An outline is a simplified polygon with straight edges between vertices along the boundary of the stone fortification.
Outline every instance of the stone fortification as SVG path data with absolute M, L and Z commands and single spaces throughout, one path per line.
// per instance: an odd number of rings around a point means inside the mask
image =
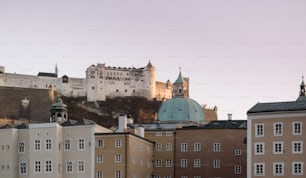
M 0 86 L 7 87 L 24 88 L 48 90 L 53 90 L 60 93 L 65 96 L 70 97 L 87 97 L 87 101 L 91 102 L 94 101 L 105 101 L 107 98 L 131 96 L 144 97 L 150 100 L 166 100 L 172 97 L 172 92 L 173 86 L 169 80 L 166 82 L 160 82 L 156 81 L 156 68 L 149 62 L 145 67 L 139 68 L 129 67 L 131 68 L 123 67 L 110 67 L 103 64 L 92 65 L 87 68 L 85 78 L 72 78 L 65 75 L 59 78 L 57 76 L 57 66 L 54 73 L 46 73 L 40 72 L 37 76 L 20 74 L 6 73 L 4 67 L 0 66 Z
M 55 94 L 53 90 L 24 88 L 0 87 L 0 116 L 1 118 L 20 119 L 24 119 L 31 120 L 48 122 L 50 117 L 49 110 L 51 105 L 54 101 L 54 96 Z

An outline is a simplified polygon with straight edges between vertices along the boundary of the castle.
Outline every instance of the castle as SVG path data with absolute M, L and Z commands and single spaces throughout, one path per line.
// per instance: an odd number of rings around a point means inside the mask
M 166 82 L 162 82 L 156 81 L 156 70 L 149 60 L 149 63 L 144 67 L 139 68 L 129 67 L 110 67 L 103 64 L 92 65 L 87 68 L 85 78 L 73 78 L 66 75 L 58 78 L 58 69 L 56 65 L 55 72 L 51 73 L 39 72 L 37 76 L 12 73 L 5 73 L 5 68 L 0 65 L 0 86 L 8 87 L 40 89 L 53 90 L 60 93 L 65 96 L 72 97 L 86 97 L 88 102 L 101 101 L 105 101 L 106 98 L 117 97 L 135 96 L 144 97 L 150 100 L 166 100 L 172 97 L 173 84 L 169 80 Z M 189 94 L 189 82 L 188 78 L 184 78 L 187 82 L 187 90 Z

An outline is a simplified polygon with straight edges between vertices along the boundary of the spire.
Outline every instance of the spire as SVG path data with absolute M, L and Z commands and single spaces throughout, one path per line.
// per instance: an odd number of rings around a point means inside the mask
M 175 82 L 173 83 L 176 84 L 183 84 L 184 82 L 181 71 L 181 66 L 179 69 L 179 75 Z
M 305 88 L 304 80 L 304 76 L 302 76 L 302 81 L 300 85 L 300 89 L 299 96 L 297 99 L 297 101 L 306 101 Z
M 172 84 L 174 85 L 173 92 L 173 97 L 188 97 L 188 92 L 186 88 L 186 83 L 183 78 L 182 76 L 181 67 L 180 70 L 178 77 L 174 83 Z
M 58 75 L 58 67 L 56 63 L 55 68 L 55 73 L 57 77 Z

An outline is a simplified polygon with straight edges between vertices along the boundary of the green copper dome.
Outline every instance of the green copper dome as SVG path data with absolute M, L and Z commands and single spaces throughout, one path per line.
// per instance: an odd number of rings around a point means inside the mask
M 187 98 L 181 97 L 174 97 L 164 103 L 163 103 L 158 112 L 158 117 L 159 121 L 164 122 L 188 122 L 190 121 L 200 123 L 204 122 L 205 120 L 203 111 L 201 107 L 195 100 Z

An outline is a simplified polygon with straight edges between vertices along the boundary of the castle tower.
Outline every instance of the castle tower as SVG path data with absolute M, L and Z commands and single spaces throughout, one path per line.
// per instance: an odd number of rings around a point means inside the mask
M 58 95 L 56 100 L 55 103 L 52 104 L 50 110 L 51 113 L 50 122 L 55 122 L 62 123 L 68 120 L 68 114 L 67 105 L 63 103 L 63 102 L 60 96 Z
M 57 78 L 58 76 L 58 67 L 56 63 L 55 68 L 55 72 Z
M 148 86 L 149 91 L 149 95 L 148 98 L 151 99 L 155 98 L 156 96 L 156 69 L 152 64 L 150 60 L 145 68 L 146 78 L 146 84 L 144 85 Z

